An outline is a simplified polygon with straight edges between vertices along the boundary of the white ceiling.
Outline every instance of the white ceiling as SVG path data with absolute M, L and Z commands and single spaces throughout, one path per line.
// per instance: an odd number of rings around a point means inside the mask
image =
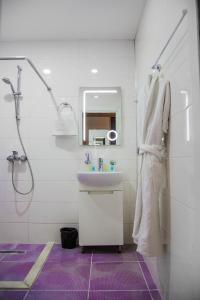
M 134 39 L 138 25 L 146 0 L 1 0 L 0 31 L 0 41 L 37 40 L 52 40 L 81 39 Z

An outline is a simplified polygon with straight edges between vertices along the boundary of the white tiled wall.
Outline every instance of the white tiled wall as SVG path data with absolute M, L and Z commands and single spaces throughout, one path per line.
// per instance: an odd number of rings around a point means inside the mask
M 0 214 L 0 242 L 44 242 L 52 240 L 59 241 L 59 228 L 65 225 L 78 226 L 78 205 L 79 201 L 78 184 L 76 178 L 76 174 L 80 167 L 84 158 L 84 152 L 89 151 L 94 152 L 93 148 L 79 146 L 77 137 L 61 137 L 55 138 L 51 134 L 56 113 L 47 91 L 41 82 L 26 62 L 19 62 L 23 68 L 22 77 L 22 86 L 23 98 L 21 102 L 21 130 L 24 142 L 32 164 L 35 180 L 35 190 L 33 195 L 23 196 L 14 193 L 11 183 L 11 170 L 6 158 L 15 149 L 22 153 L 17 137 L 14 115 L 14 100 L 7 95 L 10 91 L 9 86 L 0 81 Z M 51 75 L 44 75 L 47 81 L 54 91 L 58 102 L 63 102 L 63 98 L 72 105 L 78 117 L 78 95 L 80 86 L 121 86 L 122 90 L 123 140 L 121 146 L 100 148 L 95 150 L 96 156 L 102 156 L 106 159 L 116 159 L 118 166 L 124 173 L 125 196 L 124 201 L 124 216 L 125 242 L 132 242 L 130 237 L 132 228 L 135 196 L 136 166 L 136 114 L 134 80 L 134 46 L 132 41 L 103 41 L 99 42 L 74 41 L 70 42 L 34 42 L 0 43 L 0 56 L 25 55 L 31 59 L 40 71 L 46 67 L 52 70 Z M 0 77 L 8 77 L 16 84 L 16 70 L 17 62 L 0 61 Z M 18 188 L 25 191 L 30 187 L 30 177 L 26 166 L 19 168 L 16 175 Z M 97 68 L 99 73 L 94 75 L 89 72 L 93 68 Z
M 141 87 L 155 60 L 181 16 L 183 9 L 188 9 L 188 14 L 166 51 L 161 60 L 164 76 L 170 80 L 172 96 L 171 114 L 169 138 L 169 166 L 170 198 L 168 202 L 170 209 L 170 213 L 168 217 L 170 220 L 168 234 L 170 238 L 168 248 L 165 255 L 161 257 L 147 260 L 154 277 L 161 286 L 166 300 L 196 300 L 200 299 L 200 290 L 199 286 L 200 270 L 200 260 L 199 255 L 200 251 L 199 218 L 200 213 L 199 194 L 199 182 L 200 162 L 199 155 L 200 151 L 199 118 L 200 109 L 199 94 L 199 78 L 198 69 L 199 67 L 197 45 L 197 31 L 196 20 L 195 1 L 191 0 L 149 0 L 145 9 L 136 40 L 136 63 L 138 88 Z M 188 105 L 186 108 L 186 98 L 183 92 L 188 92 Z M 188 127 L 189 129 L 189 139 L 188 136 Z

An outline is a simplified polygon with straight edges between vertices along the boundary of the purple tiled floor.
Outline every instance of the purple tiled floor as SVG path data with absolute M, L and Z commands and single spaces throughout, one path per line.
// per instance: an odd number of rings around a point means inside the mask
M 89 293 L 89 300 L 152 300 L 150 295 L 149 292 L 145 291 L 134 291 L 136 292 L 130 291 L 110 291 L 112 292 L 104 291 L 94 291 Z
M 16 254 L 12 253 L 6 254 L 1 254 L 3 257 L 0 256 L 0 261 L 7 262 L 35 262 L 35 261 L 43 249 L 45 245 L 43 244 L 39 244 L 35 245 L 31 244 L 6 244 L 3 248 L 3 245 L 0 245 L 0 250 L 18 250 L 25 251 L 25 253 L 20 253 Z
M 126 245 L 128 246 L 125 246 L 122 253 L 109 252 L 108 251 L 106 248 L 98 250 L 98 249 L 95 250 L 93 256 L 93 262 L 124 262 L 143 261 L 143 257 L 138 253 L 135 251 L 133 251 L 133 247 L 130 245 Z
M 27 291 L 0 291 L 0 300 L 22 300 L 24 299 L 26 294 L 27 294 Z
M 146 279 L 148 283 L 149 289 L 153 290 L 156 289 L 157 289 L 157 288 L 148 269 L 145 263 L 143 262 L 144 263 L 140 263 L 142 270 Z
M 118 262 L 116 263 L 96 263 L 92 264 L 91 277 L 90 282 L 90 286 L 91 290 L 145 290 L 147 287 L 141 271 L 138 262 L 129 262 L 123 263 Z
M 25 276 L 27 275 L 33 264 L 34 263 L 28 262 L 29 263 L 25 262 L 0 262 L 0 280 L 3 281 L 8 281 L 12 280 L 19 281 L 24 280 Z
M 81 263 L 90 263 L 91 261 L 91 257 L 92 253 L 86 253 L 83 255 L 80 248 L 64 250 L 62 248 L 60 245 L 54 245 L 54 246 L 48 258 L 48 262 L 61 262 L 59 263 L 66 262 L 73 262 L 78 264 Z
M 1 254 L 0 252 L 0 262 L 5 256 L 5 254 Z
M 5 244 L 0 244 L 0 250 L 5 250 L 5 249 L 9 250 L 13 248 L 13 246 L 14 248 L 16 244 L 12 244 L 4 243 Z
M 90 269 L 90 263 L 76 263 L 72 262 L 63 262 L 62 264 L 59 262 L 47 262 L 42 270 L 38 279 L 35 283 L 32 288 L 35 290 L 86 290 L 88 289 Z
M 86 290 L 85 292 L 79 291 L 55 291 L 51 292 L 47 291 L 45 292 L 35 291 L 31 291 L 26 298 L 26 300 L 87 300 L 87 296 L 88 294 Z
M 159 292 L 157 291 L 152 291 L 150 292 L 153 299 L 154 300 L 162 300 L 162 299 Z
M 105 248 L 95 249 L 86 253 L 82 254 L 79 248 L 69 250 L 67 249 L 62 249 L 60 245 L 54 245 L 46 263 L 41 271 L 39 276 L 30 291 L 0 291 L 0 300 L 49 300 L 53 299 L 60 300 L 161 300 L 160 296 L 149 272 L 142 256 L 135 252 L 133 247 L 129 246 L 124 247 L 122 254 L 114 253 L 112 249 Z M 4 256 L 0 256 L 0 280 L 23 280 L 29 270 L 45 245 L 12 244 L 6 245 L 0 245 L 0 249 L 8 249 L 25 250 L 25 254 L 8 254 Z

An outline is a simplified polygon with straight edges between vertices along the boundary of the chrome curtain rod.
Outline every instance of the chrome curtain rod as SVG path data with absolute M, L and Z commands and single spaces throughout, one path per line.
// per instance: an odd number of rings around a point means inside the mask
M 57 111 L 59 110 L 59 107 L 55 99 L 54 95 L 52 91 L 52 89 L 47 83 L 43 77 L 33 63 L 30 59 L 24 56 L 12 56 L 8 57 L 0 57 L 0 60 L 23 60 L 27 61 L 34 71 L 38 76 L 43 83 L 46 87 L 49 93 Z
M 160 60 L 160 59 L 168 46 L 173 37 L 181 24 L 186 15 L 187 15 L 188 12 L 185 8 L 182 12 L 182 16 L 175 28 L 170 36 L 168 40 L 164 46 L 158 57 L 155 62 L 153 66 L 152 65 L 152 69 L 158 69 L 158 70 L 160 69 L 160 65 L 158 64 Z
M 46 87 L 48 91 L 51 91 L 52 90 L 50 86 L 47 84 L 45 80 L 39 72 L 33 63 L 30 59 L 24 56 L 12 56 L 10 57 L 0 57 L 0 60 L 26 60 L 38 76 L 44 84 Z

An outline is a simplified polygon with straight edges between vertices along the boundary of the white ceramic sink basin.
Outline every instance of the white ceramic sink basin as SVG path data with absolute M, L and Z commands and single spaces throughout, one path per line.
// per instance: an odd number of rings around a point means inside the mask
M 123 177 L 123 173 L 121 172 L 88 172 L 82 171 L 84 172 L 78 172 L 77 176 L 80 183 L 90 186 L 99 186 L 97 187 L 104 186 L 113 186 L 117 185 L 121 182 Z

